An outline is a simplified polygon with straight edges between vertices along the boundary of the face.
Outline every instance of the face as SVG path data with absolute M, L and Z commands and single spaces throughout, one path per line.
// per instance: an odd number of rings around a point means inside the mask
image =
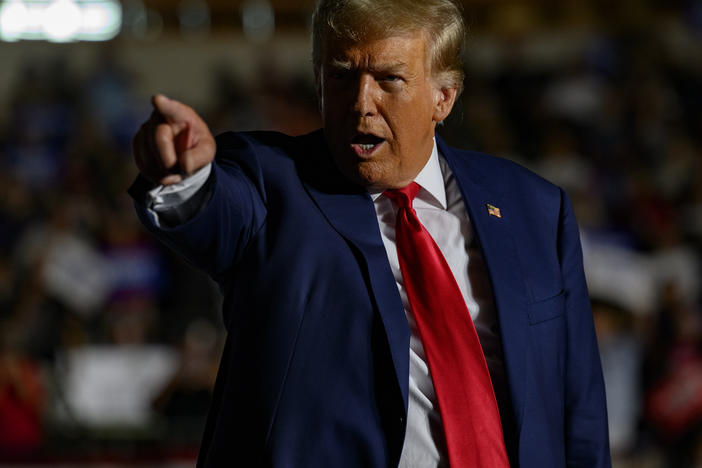
M 326 139 L 337 166 L 347 178 L 372 190 L 380 190 L 403 187 L 412 181 L 425 165 L 432 151 L 435 125 L 448 116 L 456 96 L 456 88 L 441 88 L 433 79 L 428 58 L 425 35 L 420 31 L 411 34 L 348 44 L 328 44 L 322 52 L 322 62 L 316 79 Z

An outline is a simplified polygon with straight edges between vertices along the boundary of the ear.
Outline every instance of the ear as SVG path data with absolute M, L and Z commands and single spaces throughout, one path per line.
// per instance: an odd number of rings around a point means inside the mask
M 434 111 L 432 119 L 435 122 L 441 122 L 447 118 L 451 111 L 456 100 L 458 92 L 458 88 L 454 85 L 452 86 L 440 86 L 436 88 L 434 95 Z

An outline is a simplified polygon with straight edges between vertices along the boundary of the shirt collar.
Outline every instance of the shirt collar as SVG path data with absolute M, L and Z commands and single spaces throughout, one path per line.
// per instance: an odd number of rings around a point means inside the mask
M 444 180 L 440 164 L 438 151 L 435 138 L 433 144 L 432 152 L 429 159 L 423 168 L 414 180 L 423 189 L 419 192 L 418 197 L 423 198 L 430 203 L 438 203 L 443 209 L 447 208 L 446 194 Z M 371 192 L 370 195 L 374 201 L 383 193 L 381 192 Z

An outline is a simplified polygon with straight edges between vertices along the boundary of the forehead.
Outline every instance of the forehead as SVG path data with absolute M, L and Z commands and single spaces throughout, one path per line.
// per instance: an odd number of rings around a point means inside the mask
M 369 37 L 355 41 L 339 39 L 333 39 L 325 42 L 322 55 L 322 64 L 346 62 L 355 66 L 380 64 L 399 65 L 403 64 L 408 66 L 428 63 L 427 58 L 427 45 L 426 34 L 422 31 L 416 31 L 408 33 L 393 35 L 386 37 Z

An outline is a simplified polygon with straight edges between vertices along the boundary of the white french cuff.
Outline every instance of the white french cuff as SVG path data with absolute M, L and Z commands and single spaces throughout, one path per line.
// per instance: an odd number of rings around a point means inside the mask
M 162 211 L 177 207 L 192 197 L 205 183 L 211 171 L 211 162 L 180 182 L 166 186 L 160 185 L 148 192 L 148 206 L 155 211 Z
M 147 194 L 147 198 L 146 203 L 147 209 L 157 227 L 162 227 L 163 221 L 167 225 L 180 223 L 192 216 L 194 208 L 187 203 L 192 199 L 205 184 L 211 172 L 211 163 L 210 163 L 184 179 L 178 183 L 165 186 L 160 185 L 151 190 Z

